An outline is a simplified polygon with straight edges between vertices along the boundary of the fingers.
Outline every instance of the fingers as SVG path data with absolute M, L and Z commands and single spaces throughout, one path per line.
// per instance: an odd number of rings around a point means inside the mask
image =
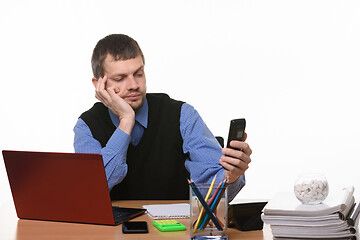
M 231 182 L 235 181 L 238 177 L 244 174 L 245 172 L 249 167 L 249 165 L 242 161 L 237 159 L 232 159 L 226 156 L 222 156 L 220 160 L 220 164 L 228 171 L 231 179 L 230 178 L 230 182 Z
M 227 170 L 226 173 L 229 178 L 229 180 L 231 183 L 236 181 L 237 180 L 239 176 L 244 175 L 245 171 L 249 168 L 249 164 L 251 161 L 250 157 L 243 153 L 243 156 L 240 158 L 235 158 L 231 156 L 227 156 L 225 155 L 221 156 L 219 163 Z
M 225 156 L 230 158 L 233 159 L 237 159 L 242 161 L 248 164 L 251 162 L 251 159 L 249 155 L 248 155 L 244 152 L 239 150 L 231 149 L 223 149 L 223 151 L 222 151 L 225 155 Z
M 252 154 L 252 151 L 250 147 L 247 143 L 239 141 L 230 141 L 230 146 L 236 149 L 227 148 L 223 148 L 221 153 L 225 154 L 220 158 L 220 163 L 227 171 L 227 173 L 230 179 L 230 182 L 234 182 L 239 176 L 243 175 L 248 168 L 251 161 L 250 155 Z
M 115 92 L 117 92 L 117 88 L 114 86 L 107 88 L 106 90 L 108 93 L 111 99 L 115 99 L 117 97 L 117 93 Z
M 103 103 L 105 103 L 103 104 L 108 107 L 112 100 L 110 95 L 106 88 L 107 76 L 105 76 L 102 78 L 100 77 L 97 82 L 95 90 L 95 97 Z
M 127 117 L 132 119 L 130 120 L 132 121 L 134 117 L 134 111 L 130 105 L 124 99 L 119 96 L 120 88 L 115 85 L 107 84 L 108 80 L 109 80 L 107 76 L 101 77 L 98 79 L 93 78 L 93 83 L 95 87 L 95 97 L 99 100 L 117 116 L 122 119 Z
M 252 154 L 252 149 L 250 147 L 248 143 L 240 141 L 238 141 L 234 140 L 230 142 L 230 146 L 236 149 L 239 149 L 240 150 L 249 156 Z M 229 151 L 231 150 L 233 149 L 229 149 Z M 232 150 L 231 152 L 233 152 Z
M 229 149 L 223 149 L 224 151 L 222 152 L 226 155 L 221 156 L 220 160 L 225 163 L 230 164 L 236 167 L 242 168 L 245 170 L 247 169 L 249 164 L 250 164 L 251 160 L 250 156 L 239 150 L 236 150 L 230 149 L 230 151 L 225 151 Z M 227 168 L 226 168 L 226 169 L 230 170 Z
M 244 133 L 243 142 L 245 142 L 247 138 L 247 133 L 246 132 Z

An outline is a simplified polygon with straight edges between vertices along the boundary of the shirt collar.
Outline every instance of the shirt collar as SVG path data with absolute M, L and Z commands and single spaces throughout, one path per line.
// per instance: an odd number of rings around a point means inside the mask
M 148 103 L 146 97 L 144 103 L 135 113 L 135 120 L 145 128 L 147 128 L 148 118 Z M 112 121 L 115 126 L 118 126 L 120 122 L 119 118 L 109 109 L 108 108 L 110 116 L 110 117 Z

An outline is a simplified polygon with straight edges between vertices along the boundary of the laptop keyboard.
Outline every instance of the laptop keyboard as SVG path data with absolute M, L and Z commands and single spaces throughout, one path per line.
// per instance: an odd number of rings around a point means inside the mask
M 114 207 L 112 207 L 115 223 L 117 224 L 122 223 L 127 216 L 129 216 L 129 213 L 127 213 L 121 210 L 121 208 L 117 207 L 112 206 Z
M 115 223 L 118 224 L 127 221 L 132 218 L 139 215 L 143 214 L 146 211 L 143 209 L 139 209 L 125 208 L 113 206 L 112 207 Z

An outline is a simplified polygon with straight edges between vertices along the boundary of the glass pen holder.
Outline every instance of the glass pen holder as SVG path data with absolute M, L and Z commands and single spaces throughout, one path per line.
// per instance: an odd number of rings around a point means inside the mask
M 227 224 L 228 216 L 228 202 L 227 189 L 226 187 L 216 186 L 210 187 L 210 184 L 198 184 L 197 182 L 196 186 L 200 193 L 202 198 L 207 204 L 213 215 L 212 217 L 203 206 L 202 202 L 197 195 L 193 190 L 192 187 L 189 187 L 190 205 L 190 232 L 191 240 L 204 239 L 221 239 L 223 240 L 228 239 L 228 228 Z

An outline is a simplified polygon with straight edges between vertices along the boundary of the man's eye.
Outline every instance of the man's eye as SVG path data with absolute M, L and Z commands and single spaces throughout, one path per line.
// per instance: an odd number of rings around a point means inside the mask
M 139 77 L 143 77 L 144 75 L 144 73 L 142 72 L 136 73 L 136 76 Z

